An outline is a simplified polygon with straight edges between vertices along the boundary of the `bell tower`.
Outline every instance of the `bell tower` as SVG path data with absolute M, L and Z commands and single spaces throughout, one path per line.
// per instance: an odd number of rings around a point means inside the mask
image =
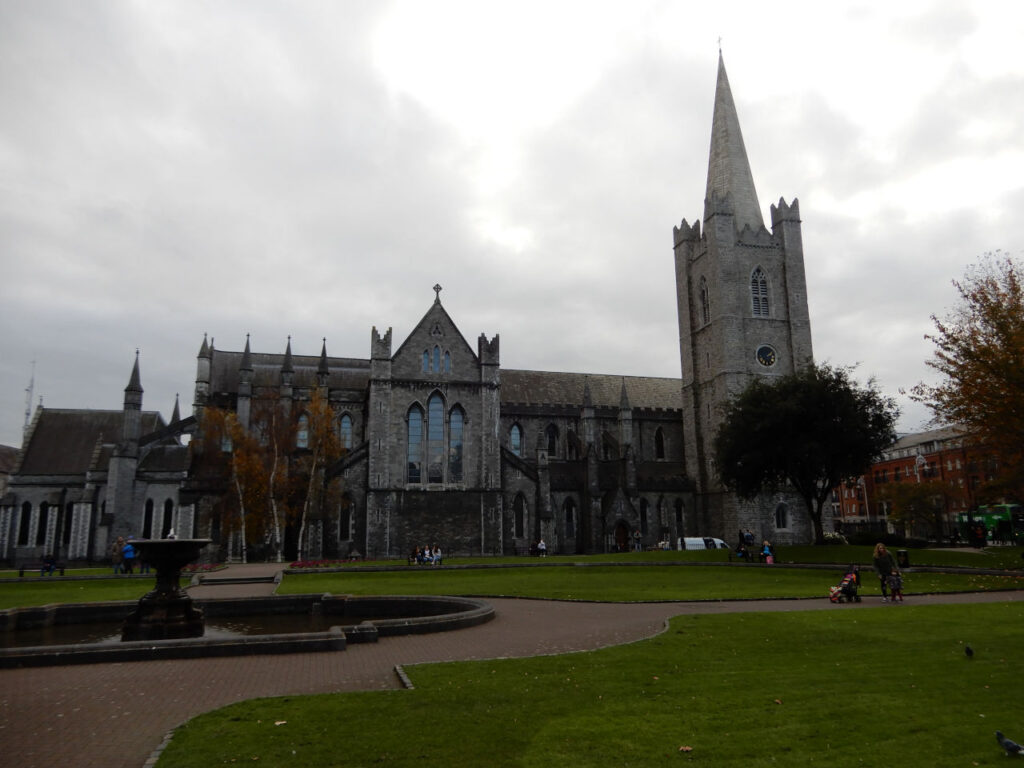
M 771 232 L 765 227 L 723 58 L 719 56 L 703 219 L 690 225 L 685 219 L 673 230 L 683 397 L 685 458 L 687 473 L 695 482 L 698 494 L 697 518 L 702 533 L 732 540 L 739 527 L 768 535 L 777 503 L 790 503 L 781 497 L 742 500 L 727 492 L 718 481 L 713 462 L 713 443 L 727 403 L 757 377 L 775 377 L 793 372 L 813 360 L 798 202 L 787 203 L 783 200 L 771 208 Z M 800 538 L 801 532 L 786 531 L 771 538 Z

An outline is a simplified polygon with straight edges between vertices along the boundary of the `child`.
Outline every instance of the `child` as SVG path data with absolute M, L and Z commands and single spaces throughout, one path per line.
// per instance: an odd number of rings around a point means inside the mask
M 903 580 L 900 571 L 894 569 L 888 578 L 888 584 L 891 595 L 892 603 L 903 603 Z

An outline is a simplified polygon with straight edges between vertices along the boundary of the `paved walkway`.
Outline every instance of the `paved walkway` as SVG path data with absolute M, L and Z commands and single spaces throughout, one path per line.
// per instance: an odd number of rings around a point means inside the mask
M 856 610 L 857 606 L 833 606 L 825 599 L 802 600 L 605 604 L 506 599 L 493 599 L 497 618 L 487 624 L 452 632 L 382 639 L 374 644 L 351 645 L 345 652 L 88 665 L 0 671 L 0 763 L 11 768 L 140 768 L 170 730 L 198 714 L 241 700 L 259 697 L 400 688 L 394 666 L 439 661 L 528 656 L 586 650 L 643 639 L 662 630 L 668 618 L 684 613 L 713 613 L 831 609 Z M 1024 591 L 959 595 L 912 596 L 909 604 L 1024 601 Z M 268 584 L 194 587 L 195 597 L 236 596 L 241 586 L 265 595 Z M 231 567 L 231 574 L 255 575 L 262 566 Z M 863 606 L 878 604 L 878 597 L 866 597 Z

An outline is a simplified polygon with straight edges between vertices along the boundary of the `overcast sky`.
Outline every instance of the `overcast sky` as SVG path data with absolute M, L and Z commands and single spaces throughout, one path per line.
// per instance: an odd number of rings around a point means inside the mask
M 177 392 L 190 413 L 197 355 L 206 331 L 221 349 L 241 350 L 248 332 L 255 352 L 282 352 L 291 334 L 294 354 L 320 354 L 368 358 L 371 327 L 394 328 L 395 350 L 429 307 L 440 282 L 442 302 L 469 341 L 500 332 L 502 366 L 512 368 L 676 377 L 680 375 L 671 228 L 702 216 L 718 49 L 721 43 L 763 212 L 781 197 L 800 200 L 814 350 L 817 360 L 856 365 L 859 381 L 873 375 L 888 394 L 928 379 L 930 314 L 945 314 L 956 302 L 951 281 L 988 250 L 1024 253 L 1024 9 L 1020 2 L 785 3 L 581 2 L 156 2 L 0 0 L 0 443 L 20 446 L 29 380 L 35 360 L 34 406 L 119 409 L 138 347 L 145 407 L 169 415 Z M 922 428 L 929 414 L 901 396 L 903 430 Z

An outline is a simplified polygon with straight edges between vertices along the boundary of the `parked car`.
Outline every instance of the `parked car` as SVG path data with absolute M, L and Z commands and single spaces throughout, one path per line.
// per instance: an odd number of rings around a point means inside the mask
M 684 537 L 679 540 L 679 549 L 692 550 L 723 549 L 728 549 L 729 547 L 722 539 L 711 537 Z

